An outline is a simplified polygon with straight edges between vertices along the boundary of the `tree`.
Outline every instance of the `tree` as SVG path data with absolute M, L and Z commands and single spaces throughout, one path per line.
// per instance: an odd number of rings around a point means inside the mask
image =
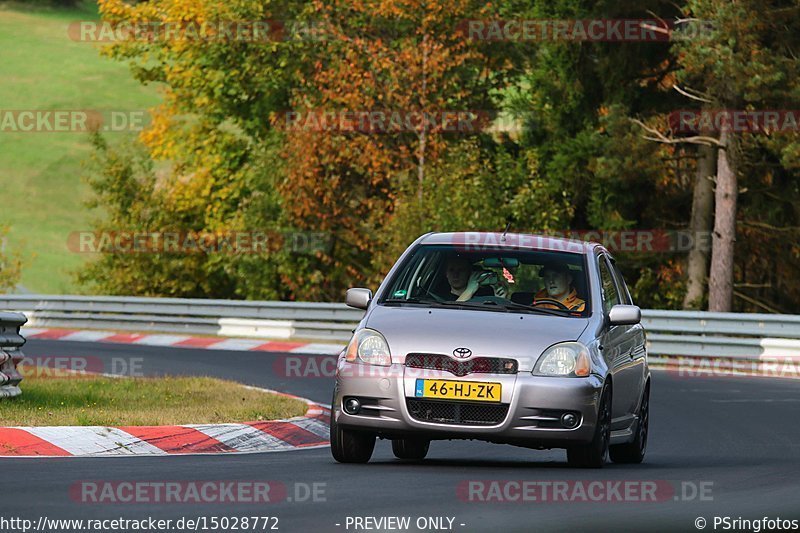
M 460 22 L 471 17 L 488 17 L 491 12 L 481 1 L 451 0 L 437 2 L 386 0 L 368 2 L 343 0 L 314 3 L 314 16 L 322 21 L 326 39 L 317 44 L 305 82 L 293 91 L 291 109 L 301 117 L 300 127 L 287 127 L 285 152 L 288 172 L 279 189 L 284 199 L 287 216 L 293 225 L 331 232 L 334 236 L 334 248 L 319 259 L 314 272 L 292 281 L 292 291 L 309 298 L 338 299 L 349 282 L 376 283 L 388 268 L 398 245 L 409 242 L 424 230 L 428 212 L 440 207 L 429 200 L 438 185 L 430 172 L 439 161 L 446 158 L 454 140 L 465 134 L 478 135 L 479 121 L 474 122 L 476 131 L 450 131 L 444 120 L 448 113 L 473 113 L 479 117 L 493 109 L 492 91 L 504 85 L 509 63 L 503 55 L 493 55 L 483 51 L 494 44 L 466 39 L 456 30 Z M 409 205 L 412 197 L 416 205 L 417 223 L 394 225 L 395 209 Z M 350 113 L 356 113 L 355 126 L 346 128 L 319 126 L 320 116 L 332 115 L 336 121 Z M 377 243 L 392 243 L 390 247 L 376 254 Z M 377 127 L 361 123 L 378 120 Z
M 796 7 L 788 7 L 781 1 L 751 1 L 731 2 L 720 0 L 689 0 L 686 7 L 687 13 L 694 18 L 713 21 L 711 28 L 703 42 L 689 42 L 679 46 L 681 69 L 679 80 L 696 90 L 712 111 L 780 108 L 797 101 L 798 87 L 797 83 L 798 65 L 796 58 L 800 42 L 797 31 L 798 17 L 786 16 L 796 11 Z M 735 248 L 739 186 L 737 173 L 741 171 L 745 147 L 751 140 L 743 140 L 741 136 L 763 135 L 765 131 L 739 132 L 723 127 L 719 133 L 719 148 L 717 160 L 713 245 L 709 278 L 709 311 L 731 311 L 734 292 Z
M 593 42 L 545 41 L 537 45 L 514 100 L 514 109 L 526 118 L 522 146 L 536 152 L 541 180 L 568 204 L 555 230 L 576 230 L 677 229 L 684 226 L 689 217 L 686 181 L 691 155 L 674 144 L 655 145 L 642 137 L 639 127 L 629 121 L 630 117 L 659 120 L 677 107 L 682 97 L 671 89 L 677 67 L 675 55 L 669 42 Z M 676 254 L 629 251 L 616 253 L 627 279 L 632 284 L 637 302 L 644 306 L 678 307 L 683 298 L 682 265 Z M 652 19 L 654 11 L 671 20 L 681 14 L 679 7 L 637 2 L 561 2 L 535 2 L 525 17 L 543 19 Z
M 706 249 L 704 236 L 712 232 L 714 217 L 714 197 L 713 180 L 716 175 L 716 160 L 713 148 L 708 145 L 697 145 L 698 154 L 693 188 L 691 216 L 689 227 L 692 234 L 696 237 L 687 259 L 687 288 L 683 303 L 683 309 L 701 309 L 706 298 L 706 293 L 708 278 L 710 251 Z
M 250 2 L 222 3 L 210 0 L 169 0 L 132 4 L 116 0 L 100 1 L 100 11 L 105 22 L 119 29 L 134 27 L 149 29 L 151 33 L 129 32 L 127 37 L 104 48 L 103 54 L 129 63 L 135 77 L 143 83 L 157 83 L 163 88 L 164 102 L 153 111 L 153 123 L 140 135 L 141 149 L 120 149 L 95 138 L 97 161 L 89 180 L 108 215 L 94 226 L 100 231 L 239 232 L 266 232 L 273 236 L 292 229 L 286 227 L 274 185 L 282 171 L 277 137 L 268 120 L 270 113 L 287 107 L 288 92 L 302 66 L 290 61 L 306 43 L 286 35 L 278 16 L 292 20 L 306 5 L 300 2 Z M 277 240 L 267 253 L 105 254 L 79 274 L 79 279 L 91 290 L 99 292 L 193 297 L 288 298 L 283 275 L 293 275 L 283 267 L 288 250 Z M 238 38 L 236 31 L 252 29 L 254 24 L 268 25 L 269 32 Z

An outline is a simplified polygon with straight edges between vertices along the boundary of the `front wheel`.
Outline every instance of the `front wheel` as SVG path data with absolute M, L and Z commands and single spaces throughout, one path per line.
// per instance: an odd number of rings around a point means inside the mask
M 410 438 L 408 439 L 392 439 L 392 449 L 395 456 L 400 459 L 420 461 L 425 458 L 429 450 L 430 440 Z
M 610 457 L 613 462 L 618 463 L 636 464 L 642 462 L 644 458 L 646 450 L 649 428 L 649 395 L 650 391 L 648 385 L 643 395 L 639 411 L 639 420 L 636 435 L 633 441 L 624 444 L 616 445 L 610 447 Z
M 344 463 L 367 463 L 370 459 L 374 450 L 376 438 L 374 434 L 349 430 L 342 428 L 335 422 L 333 413 L 331 413 L 330 430 L 331 451 L 334 458 L 337 462 Z
M 611 418 L 612 392 L 610 385 L 607 384 L 604 388 L 601 397 L 596 427 L 592 441 L 587 444 L 583 445 L 574 446 L 567 449 L 567 458 L 569 466 L 584 468 L 601 468 L 607 460 L 609 452 Z

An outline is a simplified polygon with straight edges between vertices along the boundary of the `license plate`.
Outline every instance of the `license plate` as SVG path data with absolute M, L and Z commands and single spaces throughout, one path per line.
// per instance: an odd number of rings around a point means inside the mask
M 501 393 L 502 387 L 500 383 L 473 382 L 448 380 L 416 379 L 415 396 L 420 397 L 444 399 L 472 400 L 476 401 L 495 402 L 501 402 Z

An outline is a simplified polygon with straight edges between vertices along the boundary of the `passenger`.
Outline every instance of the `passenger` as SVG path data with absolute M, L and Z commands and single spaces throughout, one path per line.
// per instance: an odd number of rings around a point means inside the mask
M 552 309 L 557 309 L 581 312 L 585 310 L 585 301 L 578 297 L 577 292 L 572 284 L 573 278 L 569 268 L 565 262 L 553 262 L 544 265 L 539 272 L 544 282 L 544 288 L 534 295 L 533 306 Z

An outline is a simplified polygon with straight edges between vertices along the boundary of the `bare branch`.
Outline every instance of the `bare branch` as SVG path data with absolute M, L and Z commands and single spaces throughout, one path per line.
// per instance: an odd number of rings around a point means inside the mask
M 676 22 L 676 25 L 685 23 L 690 22 L 705 22 L 703 21 L 705 20 L 694 17 L 689 17 L 685 18 L 677 18 L 675 24 Z
M 642 24 L 642 28 L 668 35 L 672 32 L 669 28 L 669 24 L 662 18 L 657 15 L 651 10 L 646 11 L 662 24 L 663 24 L 663 27 L 656 27 L 646 24 Z
M 629 119 L 633 122 L 641 127 L 652 136 L 644 136 L 645 139 L 666 144 L 697 144 L 711 146 L 715 146 L 724 149 L 727 147 L 714 137 L 700 136 L 696 136 L 676 138 L 669 138 L 656 129 L 648 126 L 638 119 Z
M 761 308 L 771 313 L 781 314 L 783 313 L 779 310 L 744 294 L 737 290 L 733 290 L 733 294 L 744 301 Z
M 766 223 L 758 221 L 741 220 L 737 222 L 742 225 L 761 229 L 766 230 L 770 232 L 800 232 L 800 227 L 796 226 L 791 226 L 779 227 Z
M 711 100 L 703 97 L 691 94 L 688 89 L 685 90 L 681 88 L 677 84 L 673 85 L 673 89 L 682 95 L 694 100 L 700 101 L 706 103 L 713 103 Z

